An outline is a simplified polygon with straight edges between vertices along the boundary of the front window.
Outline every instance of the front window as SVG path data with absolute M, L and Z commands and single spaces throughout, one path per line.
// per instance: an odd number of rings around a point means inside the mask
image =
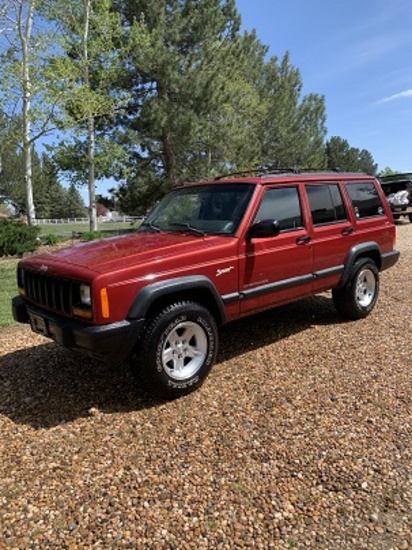
M 294 230 L 302 227 L 303 223 L 298 188 L 296 187 L 279 187 L 277 188 L 270 188 L 266 190 L 259 209 L 255 217 L 254 223 L 265 220 L 277 220 L 279 224 L 281 231 Z
M 187 231 L 202 234 L 222 234 L 233 235 L 237 229 L 248 205 L 255 187 L 251 184 L 226 184 L 222 183 L 185 187 L 174 190 L 163 198 L 162 200 L 146 218 L 139 231 Z

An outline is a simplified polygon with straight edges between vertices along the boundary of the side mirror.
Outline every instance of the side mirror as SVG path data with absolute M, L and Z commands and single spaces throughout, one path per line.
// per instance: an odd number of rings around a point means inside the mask
M 250 228 L 247 234 L 247 239 L 273 237 L 279 235 L 280 231 L 280 223 L 276 220 L 272 220 L 269 219 L 265 220 L 261 220 L 253 224 Z

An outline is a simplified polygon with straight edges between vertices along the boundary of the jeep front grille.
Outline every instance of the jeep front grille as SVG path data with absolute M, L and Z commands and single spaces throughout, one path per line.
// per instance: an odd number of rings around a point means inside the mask
M 24 289 L 26 297 L 34 303 L 44 307 L 64 314 L 71 315 L 72 311 L 72 306 L 80 302 L 80 283 L 70 280 L 56 277 L 41 273 L 24 270 L 19 270 L 18 277 L 20 286 Z

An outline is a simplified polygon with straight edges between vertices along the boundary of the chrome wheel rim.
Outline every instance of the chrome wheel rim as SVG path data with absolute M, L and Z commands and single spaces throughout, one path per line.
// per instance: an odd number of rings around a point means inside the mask
M 179 381 L 186 380 L 194 376 L 204 363 L 207 354 L 208 344 L 206 333 L 201 326 L 193 322 L 186 321 L 178 324 L 167 336 L 162 351 L 162 364 L 165 371 L 172 379 Z
M 366 268 L 360 271 L 358 275 L 356 287 L 356 299 L 358 303 L 361 307 L 367 307 L 373 302 L 376 292 L 376 279 L 374 273 L 370 269 Z

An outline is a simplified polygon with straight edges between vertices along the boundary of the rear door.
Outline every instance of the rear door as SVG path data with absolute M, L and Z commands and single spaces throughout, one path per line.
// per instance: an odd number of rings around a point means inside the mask
M 345 260 L 350 249 L 356 242 L 356 233 L 354 225 L 351 221 L 345 206 L 342 190 L 337 182 L 310 182 L 305 185 L 311 216 L 312 226 L 311 230 L 313 254 L 314 291 L 331 288 L 337 284 L 343 272 Z
M 241 312 L 249 312 L 280 304 L 311 293 L 313 277 L 312 271 L 313 257 L 311 239 L 305 221 L 301 195 L 302 189 L 298 184 L 268 187 L 264 191 L 260 205 L 252 223 L 264 220 L 278 220 L 280 227 L 280 234 L 276 236 L 250 239 L 246 237 L 240 245 L 239 266 L 241 305 Z

